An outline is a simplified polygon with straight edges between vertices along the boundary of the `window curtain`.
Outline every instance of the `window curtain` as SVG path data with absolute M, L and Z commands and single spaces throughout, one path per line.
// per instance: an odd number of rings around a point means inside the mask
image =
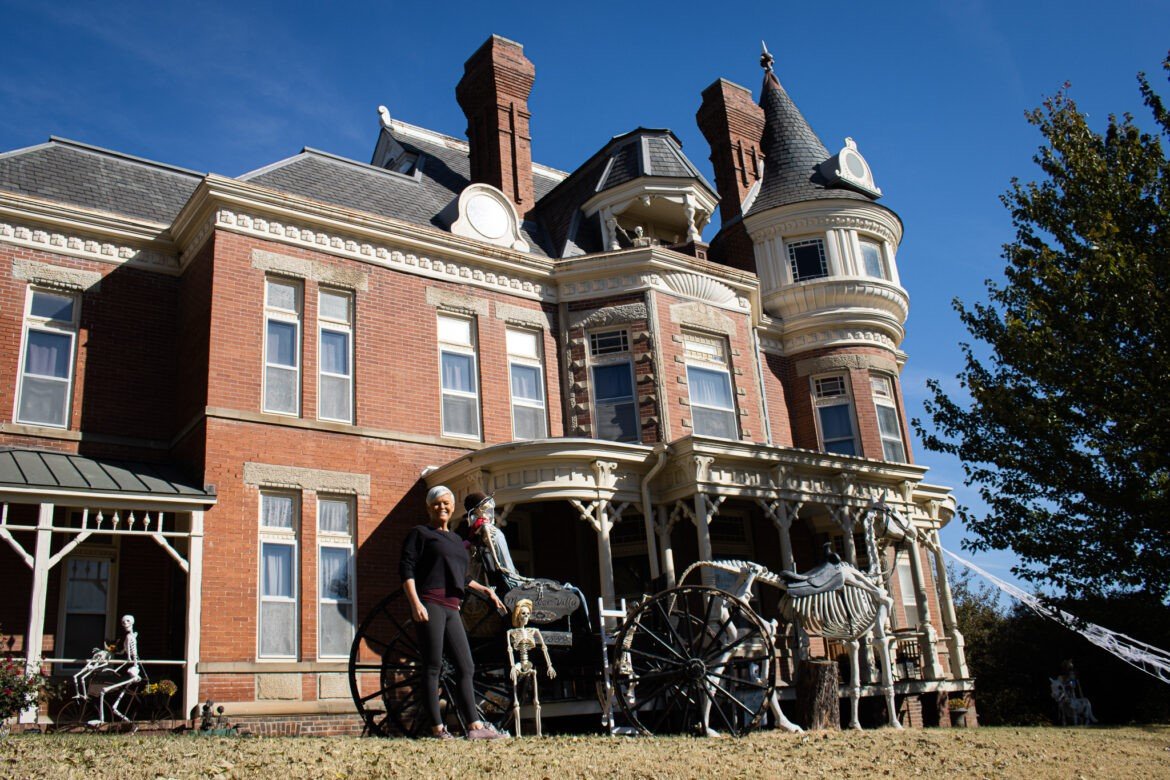
M 263 596 L 283 598 L 292 598 L 294 594 L 293 573 L 293 546 L 284 544 L 264 543 L 262 552 Z
M 68 374 L 71 338 L 66 335 L 36 330 L 29 330 L 26 356 L 25 373 L 58 378 L 66 378 Z
M 262 495 L 263 512 L 262 518 L 264 526 L 277 528 L 294 529 L 293 519 L 294 505 L 293 496 L 278 495 Z
M 442 389 L 470 393 L 475 393 L 473 371 L 473 360 L 471 356 L 448 352 L 442 352 Z
M 320 500 L 319 505 L 319 527 L 321 532 L 350 535 L 350 505 L 348 501 L 330 500 Z
M 321 369 L 328 373 L 349 376 L 349 363 L 348 334 L 334 331 L 322 330 L 321 335 Z
M 692 403 L 724 409 L 732 408 L 731 390 L 728 374 L 721 372 L 692 366 L 688 366 L 688 376 L 690 399 Z

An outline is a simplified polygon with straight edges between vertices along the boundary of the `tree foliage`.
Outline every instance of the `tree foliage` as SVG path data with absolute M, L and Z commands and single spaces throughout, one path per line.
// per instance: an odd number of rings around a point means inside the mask
M 987 346 L 976 350 L 964 343 L 965 367 L 958 377 L 971 402 L 949 398 L 935 379 L 926 408 L 935 429 L 914 421 L 927 449 L 952 454 L 963 460 L 967 485 L 977 486 L 989 510 L 984 517 L 963 517 L 977 538 L 969 545 L 976 550 L 1012 549 L 1023 561 L 1015 572 L 1024 579 L 1052 584 L 1073 594 L 1144 588 L 1165 600 L 1170 594 L 1170 201 L 1170 167 L 1161 142 L 1170 139 L 1170 113 L 1142 73 L 1139 87 L 1158 130 L 1144 133 L 1129 114 L 1109 117 L 1104 133 L 1095 132 L 1065 89 L 1026 116 L 1046 139 L 1034 159 L 1044 175 L 1038 182 L 1015 181 L 1002 199 L 1012 216 L 1016 237 L 1005 249 L 1005 282 L 987 282 L 989 301 L 968 306 L 956 299 L 954 305 L 971 337 Z M 1162 65 L 1170 74 L 1170 56 Z

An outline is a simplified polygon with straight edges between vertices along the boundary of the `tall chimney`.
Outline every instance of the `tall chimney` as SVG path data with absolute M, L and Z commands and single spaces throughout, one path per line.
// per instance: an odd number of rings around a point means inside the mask
M 528 110 L 527 102 L 535 77 L 534 65 L 524 56 L 522 45 L 493 34 L 466 62 L 464 75 L 456 87 L 456 97 L 468 120 L 467 134 L 470 146 L 471 181 L 496 186 L 512 200 L 522 219 L 535 205 Z
M 764 111 L 753 101 L 750 90 L 720 78 L 702 92 L 702 103 L 696 115 L 697 124 L 710 146 L 717 188 L 721 199 L 720 208 L 722 225 L 726 225 L 741 214 L 741 206 L 752 185 L 761 177 L 763 156 L 760 147 L 764 126 Z

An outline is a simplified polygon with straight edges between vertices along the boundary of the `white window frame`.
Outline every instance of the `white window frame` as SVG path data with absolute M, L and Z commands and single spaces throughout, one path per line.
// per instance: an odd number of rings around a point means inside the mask
M 438 316 L 437 328 L 439 353 L 440 407 L 441 426 L 442 436 L 480 441 L 482 434 L 482 413 L 479 392 L 478 352 L 476 348 L 476 320 L 472 317 L 460 316 L 442 311 Z M 468 392 L 443 387 L 443 353 L 457 354 L 470 357 L 472 370 L 471 383 L 472 390 Z M 448 431 L 443 399 L 447 396 L 472 400 L 474 405 L 476 430 L 472 432 Z M 468 337 L 464 343 L 451 340 L 444 340 L 442 324 L 444 320 L 466 324 Z
M 634 409 L 634 437 L 628 443 L 641 443 L 641 422 L 636 381 L 633 363 L 633 357 L 629 350 L 629 338 L 627 329 L 606 328 L 589 334 L 588 340 L 590 357 L 589 374 L 591 389 L 591 401 L 594 438 L 600 438 L 597 386 L 594 371 L 599 368 L 606 368 L 617 365 L 624 365 L 629 370 L 631 395 L 606 399 L 606 403 L 615 406 L 620 403 L 626 403 L 625 397 Z
M 785 241 L 785 251 L 788 262 L 789 274 L 793 283 L 829 277 L 831 269 L 827 244 L 824 236 L 806 236 Z M 813 245 L 819 246 L 820 251 L 821 273 L 812 275 L 802 276 L 798 274 L 798 264 L 795 253 L 796 249 Z
M 354 309 L 354 295 L 346 290 L 330 288 L 320 288 L 318 292 L 318 382 L 317 395 L 318 419 L 349 424 L 354 423 L 355 413 L 354 374 L 354 335 L 353 331 Z M 322 346 L 326 332 L 344 335 L 346 339 L 346 363 L 349 374 L 339 374 L 325 371 L 322 356 Z M 324 379 L 338 379 L 346 381 L 349 413 L 348 417 L 330 417 L 323 414 Z M 344 320 L 326 316 L 321 302 L 326 295 L 344 298 L 346 302 L 346 315 Z
M 853 445 L 853 456 L 861 456 L 861 451 L 858 434 L 858 429 L 852 395 L 850 378 L 847 373 L 835 373 L 810 377 L 810 384 L 814 408 L 816 412 L 814 416 L 819 443 L 822 451 L 833 454 L 847 455 L 851 453 L 842 453 L 828 449 L 828 444 L 850 440 Z M 826 442 L 821 416 L 821 409 L 835 406 L 846 406 L 851 433 L 850 437 L 839 437 Z M 834 380 L 839 380 L 842 393 L 830 395 L 821 392 Z
M 68 429 L 72 418 L 72 406 L 78 337 L 78 326 L 81 301 L 81 296 L 74 292 L 29 286 L 26 293 L 19 360 L 17 389 L 13 419 L 19 423 L 54 428 Z M 29 343 L 29 334 L 33 331 L 66 336 L 70 339 L 67 375 L 64 379 L 65 387 L 65 400 L 61 424 L 24 419 L 21 415 L 22 399 L 25 391 L 26 361 Z M 38 294 L 72 298 L 71 319 L 67 321 L 32 315 L 34 297 Z M 60 377 L 37 375 L 27 375 L 40 380 L 62 381 Z
M 885 280 L 890 280 L 889 264 L 886 259 L 885 242 L 872 236 L 858 235 L 856 239 L 856 254 L 858 275 Z M 865 249 L 867 245 L 873 246 L 877 251 L 879 274 L 875 275 L 870 272 L 866 265 L 865 254 Z
M 886 374 L 872 373 L 871 378 L 871 392 L 875 406 L 875 410 L 883 451 L 883 459 L 889 462 L 906 463 L 908 458 L 901 428 L 897 402 L 894 393 L 894 386 L 892 378 Z M 885 430 L 882 424 L 881 408 L 889 409 L 893 411 L 896 426 L 893 432 Z M 898 448 L 897 457 L 891 457 L 888 449 L 894 447 Z
M 901 602 L 905 614 L 906 628 L 917 629 L 920 622 L 917 602 L 916 589 L 914 585 L 912 563 L 908 560 L 898 562 L 896 569 Z
M 318 531 L 317 536 L 318 548 L 317 557 L 318 579 L 317 606 L 318 610 L 317 621 L 318 628 L 317 647 L 318 658 L 347 658 L 353 640 L 356 624 L 356 563 L 354 537 L 356 523 L 355 504 L 352 496 L 338 495 L 318 495 L 317 502 Z M 321 618 L 322 613 L 327 606 L 333 604 L 348 604 L 350 609 L 349 623 L 349 633 L 344 651 L 338 654 L 328 654 L 323 652 L 322 632 L 324 624 Z M 323 554 L 323 549 L 342 549 L 348 553 L 348 599 L 342 599 L 327 596 L 322 587 L 321 578 Z M 343 502 L 348 506 L 349 528 L 347 532 L 341 532 L 326 530 L 321 527 L 321 505 L 325 501 Z
M 684 357 L 687 373 L 689 403 L 692 409 L 707 409 L 717 412 L 730 413 L 732 422 L 733 436 L 725 437 L 712 433 L 700 432 L 698 417 L 692 412 L 692 429 L 696 435 L 733 440 L 738 440 L 740 432 L 736 402 L 735 386 L 732 380 L 727 357 L 728 353 L 728 345 L 725 338 L 692 333 L 683 333 Z M 689 390 L 693 386 L 691 374 L 692 368 L 721 374 L 726 380 L 729 402 L 729 407 L 723 407 L 700 403 Z
M 84 543 L 62 561 L 59 592 L 57 630 L 55 644 L 56 650 L 55 654 L 59 656 L 63 653 L 67 639 L 68 594 L 69 566 L 70 561 L 89 560 L 103 562 L 109 564 L 105 618 L 102 639 L 113 636 L 117 617 L 116 608 L 116 595 L 118 591 L 118 537 L 105 537 L 111 539 L 111 543 L 94 545 Z M 52 674 L 57 675 L 74 672 L 80 668 L 84 658 L 78 658 L 79 663 L 74 665 L 56 665 Z
M 301 389 L 302 355 L 302 318 L 304 294 L 304 285 L 300 280 L 284 277 L 267 276 L 265 280 L 264 299 L 263 369 L 262 386 L 262 412 L 294 417 L 299 417 L 301 413 L 302 396 Z M 269 364 L 269 351 L 268 325 L 271 320 L 295 326 L 294 367 L 280 364 Z M 285 371 L 292 370 L 294 374 L 294 383 L 295 409 L 291 411 L 287 410 L 270 408 L 268 400 L 268 371 L 270 367 Z M 295 288 L 295 311 L 272 305 L 269 297 L 270 287 L 272 283 L 285 285 Z
M 296 492 L 264 489 L 260 492 L 259 507 L 259 541 L 257 549 L 258 554 L 256 656 L 258 660 L 286 660 L 299 658 L 301 618 L 300 611 L 299 533 L 301 514 L 301 495 Z M 292 604 L 293 622 L 293 650 L 292 655 L 264 654 L 263 649 L 263 607 L 265 603 Z M 264 592 L 264 558 L 263 551 L 266 544 L 290 547 L 292 596 L 267 596 Z M 264 501 L 268 496 L 291 497 L 293 510 L 291 520 L 292 528 L 265 525 Z
M 539 410 L 542 425 L 543 435 L 536 438 L 548 438 L 547 397 L 544 368 L 541 347 L 543 340 L 541 331 L 517 328 L 508 328 L 506 332 L 506 342 L 509 364 L 509 386 L 512 408 L 513 440 L 520 440 L 517 430 L 516 419 L 516 408 Z M 539 399 L 533 399 L 515 396 L 512 378 L 513 366 L 521 366 L 535 369 L 539 379 L 538 383 Z M 521 341 L 533 341 L 532 351 L 521 350 Z

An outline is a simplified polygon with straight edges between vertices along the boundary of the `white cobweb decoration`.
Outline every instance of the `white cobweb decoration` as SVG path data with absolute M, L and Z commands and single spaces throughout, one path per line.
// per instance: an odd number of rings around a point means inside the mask
M 1064 611 L 1048 605 L 1036 596 L 998 578 L 971 562 L 943 548 L 948 556 L 983 577 L 1014 598 L 1020 601 L 1041 616 L 1053 620 L 1082 635 L 1089 641 L 1134 667 L 1170 685 L 1170 653 L 1130 637 L 1082 620 Z

